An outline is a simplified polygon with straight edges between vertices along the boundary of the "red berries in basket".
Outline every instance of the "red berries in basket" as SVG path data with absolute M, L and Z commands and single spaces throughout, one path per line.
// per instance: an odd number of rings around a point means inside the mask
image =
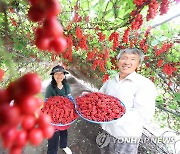
M 59 96 L 55 96 L 48 98 L 48 99 L 45 103 L 43 108 L 40 110 L 44 113 L 50 115 L 53 124 L 67 125 L 71 123 L 78 118 L 78 114 L 76 113 L 74 105 L 67 97 Z
M 112 96 L 97 92 L 93 92 L 95 93 L 90 93 L 86 94 L 83 96 L 76 98 L 77 107 L 76 108 L 80 115 L 86 119 L 98 122 L 106 122 L 118 119 L 119 118 L 125 113 L 125 107 L 121 104 L 120 100 Z

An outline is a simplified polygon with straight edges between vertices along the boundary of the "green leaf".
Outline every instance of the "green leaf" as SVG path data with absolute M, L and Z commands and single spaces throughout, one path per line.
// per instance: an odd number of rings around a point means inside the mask
M 165 30 L 169 29 L 169 26 L 166 22 L 164 25 L 163 23 L 160 27 L 161 30 Z
M 14 48 L 17 50 L 22 50 L 24 46 L 20 43 L 16 42 L 18 43 L 14 44 Z
M 165 102 L 163 100 L 159 100 L 157 101 L 156 102 L 157 107 L 158 106 L 163 104 Z
M 178 107 L 175 105 L 170 105 L 169 108 L 172 109 L 176 109 Z
M 179 101 L 180 101 L 180 93 L 175 93 L 174 96 L 175 96 L 174 100 Z

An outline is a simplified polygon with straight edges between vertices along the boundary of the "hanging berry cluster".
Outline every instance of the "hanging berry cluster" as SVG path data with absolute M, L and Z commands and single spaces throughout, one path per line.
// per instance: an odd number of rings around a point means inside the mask
M 173 72 L 176 72 L 177 70 L 178 69 L 171 64 L 164 64 L 163 68 L 163 72 L 169 76 L 171 76 Z
M 66 52 L 64 52 L 63 51 L 62 56 L 70 62 L 72 62 L 73 59 L 72 54 L 73 41 L 73 37 L 71 35 L 67 35 L 66 38 L 67 44 L 67 48 Z
M 131 29 L 133 30 L 137 30 L 141 28 L 139 27 L 141 27 L 143 23 L 143 19 L 141 14 L 137 14 L 136 16 L 135 14 L 135 17 L 132 23 L 131 24 Z
M 159 56 L 163 53 L 167 52 L 173 45 L 173 43 L 169 43 L 165 42 L 162 44 L 162 46 L 159 50 L 157 46 L 154 46 L 155 54 L 157 56 Z
M 113 39 L 113 48 L 111 49 L 115 50 L 116 50 L 116 49 L 119 45 L 119 33 L 118 32 L 114 32 L 110 34 L 112 35 L 109 36 L 109 41 L 112 41 Z
M 79 47 L 84 50 L 88 50 L 89 48 L 87 44 L 87 36 L 85 35 L 83 35 L 83 33 L 82 29 L 78 26 L 76 28 L 76 32 L 77 42 L 78 42 L 76 46 L 77 47 Z
M 156 0 L 152 0 L 148 5 L 149 9 L 148 8 L 148 13 L 146 17 L 147 22 L 148 21 L 152 19 L 156 16 L 158 9 L 159 5 L 157 1 Z
M 87 61 L 91 61 L 93 62 L 92 69 L 93 70 L 95 70 L 99 65 L 100 70 L 103 72 L 107 71 L 106 70 L 105 67 L 108 59 L 109 57 L 110 52 L 108 48 L 103 49 L 102 51 L 98 51 L 98 50 L 95 46 L 92 51 L 88 52 L 87 57 Z
M 169 8 L 169 1 L 167 0 L 162 0 L 160 6 L 160 15 L 166 14 Z
M 58 1 L 59 0 L 29 0 L 31 6 L 28 12 L 28 16 L 31 21 L 34 22 L 42 22 L 42 26 L 39 26 L 36 31 L 35 34 L 35 43 L 38 49 L 39 48 L 41 50 L 46 51 L 44 50 L 51 51 L 52 51 L 58 54 L 62 53 L 67 47 L 67 43 L 64 37 L 63 36 L 63 28 L 59 22 L 56 16 L 60 13 L 61 9 L 60 5 Z
M 130 28 L 127 28 L 124 32 L 123 37 L 123 41 L 122 39 L 123 43 L 128 43 L 129 41 Z
M 44 138 L 50 138 L 54 132 L 54 128 L 50 124 L 51 120 L 49 116 L 45 115 L 38 116 L 38 114 L 36 114 L 43 102 L 39 99 L 33 96 L 41 91 L 41 81 L 37 74 L 33 73 L 28 73 L 23 76 L 15 81 L 10 83 L 6 89 L 0 89 L 0 134 L 2 141 L 2 147 L 9 149 L 9 153 L 12 154 L 16 153 L 20 154 L 22 153 L 22 149 L 28 142 L 33 145 L 37 146 L 41 144 Z

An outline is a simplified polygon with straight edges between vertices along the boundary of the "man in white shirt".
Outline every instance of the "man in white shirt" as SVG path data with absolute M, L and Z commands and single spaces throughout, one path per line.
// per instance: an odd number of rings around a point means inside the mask
M 138 142 L 141 137 L 143 129 L 143 125 L 147 122 L 154 116 L 155 107 L 156 89 L 154 85 L 150 80 L 135 72 L 135 71 L 141 64 L 144 58 L 144 54 L 138 49 L 134 48 L 129 48 L 121 50 L 117 56 L 119 72 L 114 78 L 110 79 L 101 87 L 100 92 L 117 97 L 121 101 L 123 102 L 126 108 L 126 113 L 119 119 L 114 122 L 107 124 L 102 124 L 102 129 L 107 133 L 108 137 L 109 144 L 105 147 L 101 148 L 101 154 L 137 154 L 138 148 Z

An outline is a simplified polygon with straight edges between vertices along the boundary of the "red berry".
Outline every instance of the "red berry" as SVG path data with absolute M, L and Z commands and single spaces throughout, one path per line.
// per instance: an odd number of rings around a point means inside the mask
M 0 82 L 2 80 L 4 75 L 4 71 L 0 68 Z
M 65 51 L 67 47 L 67 43 L 65 39 L 61 37 L 59 38 L 57 38 L 51 42 L 50 46 L 53 48 L 56 54 L 59 54 Z
M 35 43 L 38 49 L 39 48 L 41 50 L 47 50 L 49 48 L 50 40 L 48 37 L 41 36 L 41 37 L 36 38 Z
M 47 18 L 49 18 L 57 15 L 61 12 L 61 8 L 60 3 L 56 0 L 50 0 L 48 3 L 47 9 L 46 10 L 46 14 Z
M 32 129 L 29 133 L 29 138 L 28 136 L 29 140 L 29 141 L 32 145 L 37 146 L 41 144 L 43 140 L 43 134 L 41 129 L 39 128 L 36 128 Z
M 32 95 L 39 93 L 41 89 L 41 80 L 37 74 L 35 73 L 28 73 L 26 74 L 19 79 L 19 85 L 23 91 L 25 93 L 23 94 Z
M 59 22 L 56 17 L 51 17 L 53 18 L 46 19 L 43 26 L 44 32 L 45 35 L 49 37 L 58 37 L 63 35 L 63 28 Z
M 44 18 L 45 14 L 44 10 L 37 5 L 33 6 L 29 9 L 28 14 L 29 19 L 33 22 L 37 22 L 40 21 Z

